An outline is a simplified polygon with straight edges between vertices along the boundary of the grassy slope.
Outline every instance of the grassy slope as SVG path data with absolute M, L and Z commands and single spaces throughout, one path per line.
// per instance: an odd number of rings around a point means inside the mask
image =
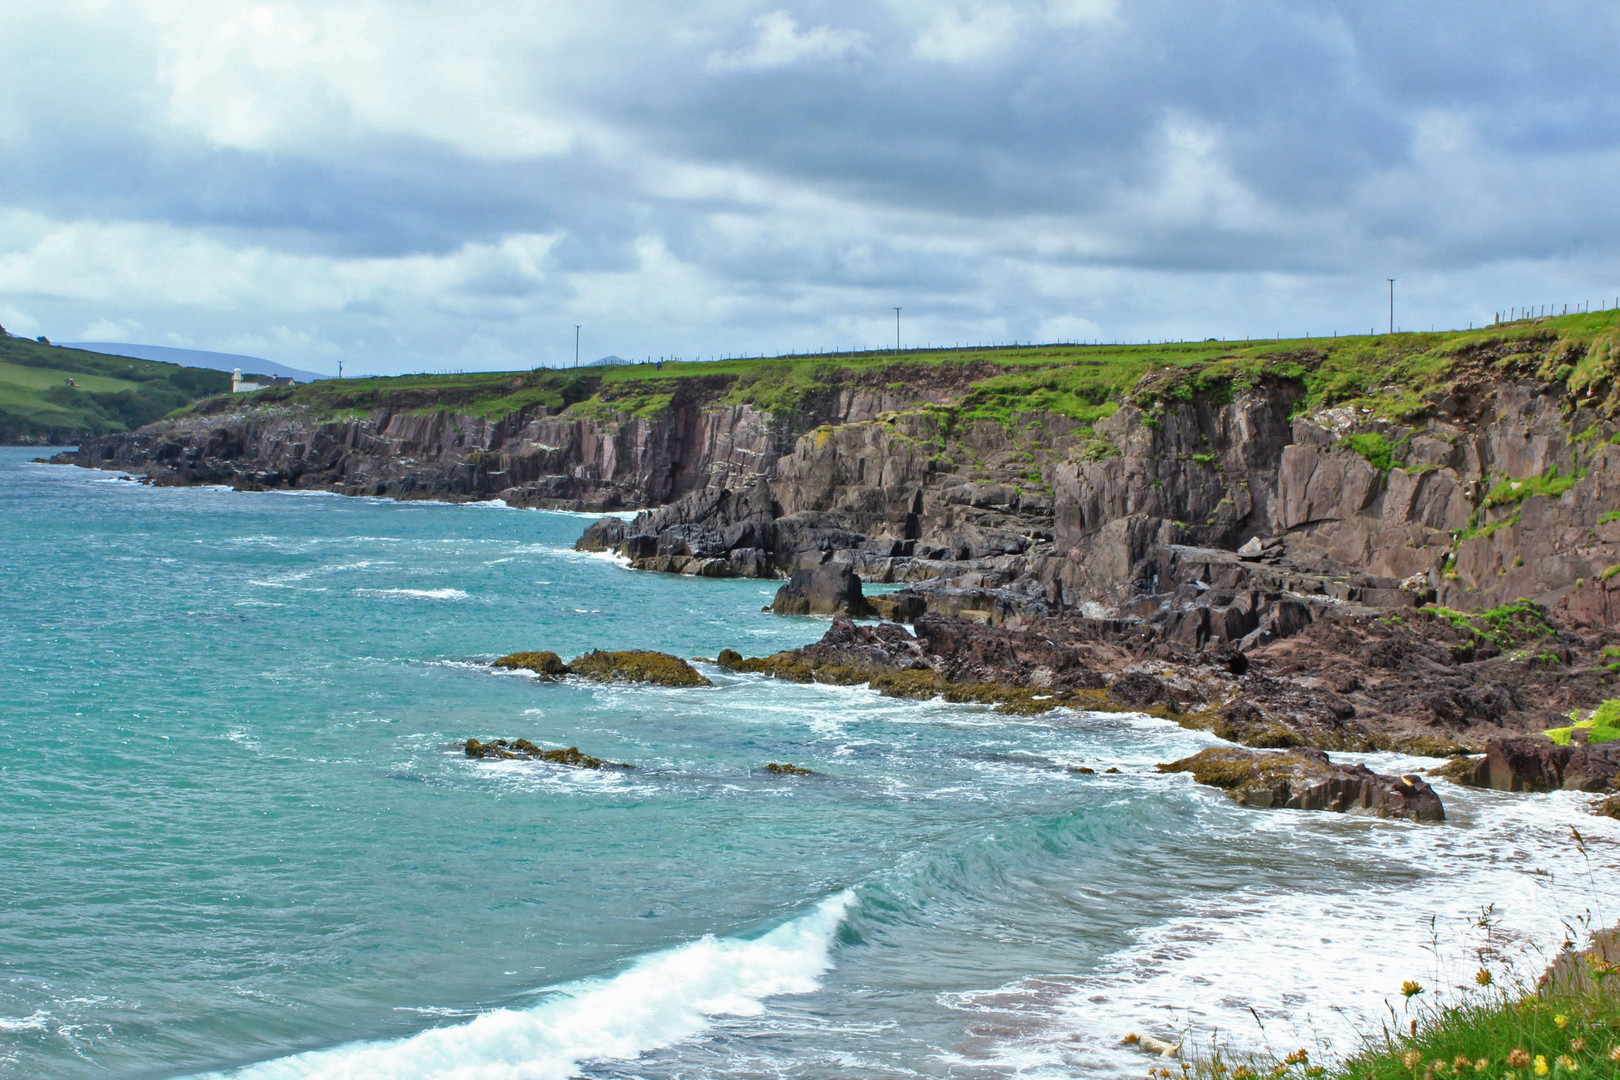
M 841 384 L 908 386 L 923 378 L 960 384 L 952 404 L 943 410 L 960 419 L 1012 421 L 1020 412 L 1049 411 L 1089 423 L 1110 414 L 1127 400 L 1149 407 L 1160 401 L 1205 394 L 1220 400 L 1242 383 L 1276 378 L 1298 382 L 1304 391 L 1301 406 L 1350 405 L 1366 409 L 1372 418 L 1411 420 L 1456 377 L 1485 366 L 1501 374 L 1563 382 L 1571 395 L 1595 392 L 1586 402 L 1619 414 L 1620 312 L 1539 319 L 1481 330 L 1320 339 L 1110 346 L 1046 346 L 841 354 L 503 373 L 358 379 L 261 392 L 255 401 L 302 403 L 323 415 L 357 415 L 373 408 L 438 409 L 495 417 L 536 406 L 585 414 L 657 414 L 682 390 L 718 403 L 751 404 L 786 418 L 807 416 Z
M 0 439 L 69 440 L 132 429 L 151 422 L 199 398 L 229 390 L 229 376 L 221 372 L 50 346 L 24 339 L 0 337 Z M 77 385 L 69 388 L 67 378 L 72 378 Z

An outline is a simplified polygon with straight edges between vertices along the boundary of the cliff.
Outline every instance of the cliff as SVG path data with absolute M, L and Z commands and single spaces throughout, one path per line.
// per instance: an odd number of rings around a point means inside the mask
M 65 461 L 146 472 L 162 482 L 304 487 L 405 498 L 502 499 L 515 505 L 592 509 L 649 508 L 629 525 L 601 522 L 581 544 L 618 549 L 644 569 L 713 575 L 779 576 L 830 560 L 847 563 L 867 580 L 919 582 L 916 604 L 994 622 L 1074 610 L 1097 616 L 1152 618 L 1188 643 L 1286 636 L 1328 606 L 1387 611 L 1426 603 L 1476 611 L 1525 597 L 1583 625 L 1614 623 L 1620 545 L 1620 406 L 1611 351 L 1620 317 L 1607 312 L 1461 333 L 1320 341 L 1089 349 L 1076 347 L 689 364 L 602 370 L 325 383 L 205 403 L 136 433 L 92 440 Z

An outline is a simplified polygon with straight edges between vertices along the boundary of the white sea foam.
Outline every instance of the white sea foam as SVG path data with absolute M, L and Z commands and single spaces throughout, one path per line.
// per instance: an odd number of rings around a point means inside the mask
M 47 1031 L 51 1017 L 49 1013 L 42 1011 L 36 1011 L 28 1017 L 12 1018 L 0 1017 L 0 1032 Z
M 407 598 L 449 601 L 469 600 L 469 594 L 463 590 L 454 588 L 424 589 L 400 588 L 364 588 L 355 590 L 359 594 L 395 598 Z
M 759 1015 L 769 997 L 813 992 L 831 965 L 830 944 L 855 896 L 849 890 L 820 902 L 812 911 L 754 940 L 709 937 L 646 957 L 612 979 L 583 981 L 559 988 L 541 1004 L 529 1009 L 498 1009 L 464 1024 L 432 1029 L 401 1040 L 352 1044 L 265 1062 L 227 1074 L 237 1080 L 565 1080 L 585 1061 L 632 1060 L 645 1052 L 697 1037 L 718 1017 Z
M 1249 831 L 1310 850 L 1334 842 L 1382 882 L 1280 891 L 1263 883 L 1191 899 L 1180 915 L 1139 930 L 1135 944 L 1113 955 L 1094 974 L 1034 976 L 993 990 L 947 996 L 942 1003 L 981 1016 L 987 1027 L 1016 1028 L 1022 1033 L 963 1048 L 963 1059 L 1031 1078 L 1141 1073 L 1142 1058 L 1121 1048 L 1119 1037 L 1132 1030 L 1179 1037 L 1206 1048 L 1212 1036 L 1241 1049 L 1269 1047 L 1280 1054 L 1301 1047 L 1332 1055 L 1355 1051 L 1360 1036 L 1378 1033 L 1391 1004 L 1404 1024 L 1400 984 L 1412 978 L 1443 999 L 1473 992 L 1472 977 L 1483 959 L 1500 981 L 1534 979 L 1573 927 L 1612 924 L 1620 902 L 1620 827 L 1580 810 L 1581 795 L 1562 792 L 1538 796 L 1472 792 L 1441 784 L 1451 821 L 1444 825 L 1420 825 L 1283 811 L 1245 813 Z M 1489 936 L 1469 923 L 1489 905 L 1494 928 Z M 1591 867 L 1571 839 L 1572 826 L 1583 833 Z M 1391 883 L 1390 872 L 1405 867 L 1411 877 Z

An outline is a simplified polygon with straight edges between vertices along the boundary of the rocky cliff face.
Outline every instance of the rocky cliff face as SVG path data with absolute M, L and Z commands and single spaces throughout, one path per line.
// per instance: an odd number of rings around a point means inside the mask
M 397 395 L 366 414 L 325 418 L 297 404 L 265 408 L 237 401 L 128 435 L 92 441 L 70 461 L 146 471 L 165 482 L 307 487 L 398 497 L 485 499 L 576 509 L 652 506 L 625 529 L 589 534 L 584 545 L 618 549 L 643 569 L 714 575 L 779 576 L 836 560 L 870 580 L 916 582 L 923 607 L 992 622 L 1064 611 L 1153 620 L 1186 644 L 1285 637 L 1332 605 L 1391 610 L 1428 600 L 1474 610 L 1526 597 L 1591 626 L 1610 626 L 1620 607 L 1611 572 L 1620 562 L 1620 450 L 1608 440 L 1620 426 L 1562 385 L 1462 357 L 1455 378 L 1402 422 L 1377 419 L 1364 408 L 1305 408 L 1305 383 L 1283 375 L 1179 385 L 1173 368 L 1149 373 L 1113 414 L 1090 424 L 1053 410 L 980 414 L 962 404 L 979 371 L 963 368 L 831 375 L 789 411 L 748 401 L 731 375 L 672 380 L 668 395 L 641 409 L 529 407 L 490 417 L 438 407 L 426 391 Z

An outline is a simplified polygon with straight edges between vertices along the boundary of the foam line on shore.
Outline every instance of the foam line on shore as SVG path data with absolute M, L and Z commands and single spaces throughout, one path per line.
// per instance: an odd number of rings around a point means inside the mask
M 230 1072 L 205 1074 L 193 1080 L 455 1080 L 560 1080 L 575 1075 L 581 1062 L 633 1059 L 646 1052 L 699 1036 L 716 1017 L 759 1015 L 769 997 L 813 992 L 831 965 L 830 950 L 835 934 L 856 897 L 847 890 L 822 901 L 809 912 L 753 940 L 707 937 L 645 957 L 615 977 L 560 986 L 542 1003 L 530 1009 L 497 1009 L 463 1024 L 431 1029 L 400 1040 L 356 1043 L 263 1062 Z

